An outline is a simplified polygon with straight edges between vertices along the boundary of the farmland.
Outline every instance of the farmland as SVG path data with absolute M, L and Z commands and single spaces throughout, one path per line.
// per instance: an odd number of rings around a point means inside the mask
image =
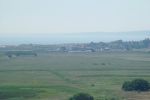
M 98 52 L 92 53 L 38 53 L 38 56 L 21 56 L 9 58 L 1 53 L 0 56 L 0 100 L 67 100 L 71 96 L 76 93 L 83 92 L 93 95 L 96 100 L 126 100 L 148 100 L 150 97 L 150 92 L 143 92 L 139 93 L 135 92 L 126 92 L 122 91 L 121 87 L 123 82 L 127 80 L 130 80 L 138 78 L 142 78 L 148 80 L 150 83 L 150 53 L 146 52 Z

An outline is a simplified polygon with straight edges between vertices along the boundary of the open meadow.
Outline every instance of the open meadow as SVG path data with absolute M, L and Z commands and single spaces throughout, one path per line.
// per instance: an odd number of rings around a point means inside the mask
M 38 56 L 22 56 L 9 58 L 1 53 L 0 56 L 0 100 L 68 100 L 69 97 L 77 93 L 82 92 L 88 93 L 94 96 L 95 100 L 149 100 L 150 96 L 150 92 L 143 92 L 139 93 L 135 92 L 125 92 L 121 89 L 123 81 L 126 81 L 138 78 L 147 79 L 150 83 L 150 53 L 144 52 L 105 52 L 101 53 L 38 53 Z

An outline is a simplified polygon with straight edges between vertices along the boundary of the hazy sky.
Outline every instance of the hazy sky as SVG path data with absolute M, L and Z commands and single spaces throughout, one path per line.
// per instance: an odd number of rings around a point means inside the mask
M 65 33 L 69 33 L 74 35 L 74 33 L 79 32 L 108 32 L 129 31 L 146 30 L 150 30 L 150 0 L 0 0 L 0 35 L 4 37 L 7 36 L 18 35 L 22 36 L 39 35 L 45 34 L 50 36 L 55 34 L 60 35 Z

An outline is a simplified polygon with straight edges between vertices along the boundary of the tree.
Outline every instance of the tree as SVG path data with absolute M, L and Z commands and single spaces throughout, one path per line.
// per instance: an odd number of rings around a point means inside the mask
M 144 40 L 143 41 L 145 47 L 149 47 L 150 45 L 150 39 L 148 38 L 147 38 Z
M 122 88 L 123 90 L 128 91 L 132 91 L 133 89 L 133 88 L 130 81 L 127 81 L 123 83 Z
M 145 80 L 141 79 L 137 79 L 132 81 L 133 89 L 137 91 L 148 91 L 149 89 L 149 82 Z
M 12 55 L 9 54 L 8 57 L 11 58 L 12 58 Z
M 84 93 L 79 93 L 77 94 L 76 94 L 72 97 L 68 100 L 94 100 L 94 97 L 88 94 Z
M 148 91 L 149 89 L 149 82 L 143 79 L 136 79 L 132 81 L 128 81 L 124 82 L 124 83 L 122 87 L 123 90 L 128 91 Z

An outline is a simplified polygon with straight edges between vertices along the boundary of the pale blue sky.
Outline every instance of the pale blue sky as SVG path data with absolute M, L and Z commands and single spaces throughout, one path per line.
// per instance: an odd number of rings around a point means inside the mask
M 56 34 L 58 35 L 66 33 L 74 34 L 77 32 L 116 32 L 129 31 L 146 30 L 150 30 L 150 0 L 0 0 L 0 32 L 1 36 L 3 35 L 7 36 L 16 35 L 26 36 L 35 35 L 41 35 L 43 34 L 48 36 Z

